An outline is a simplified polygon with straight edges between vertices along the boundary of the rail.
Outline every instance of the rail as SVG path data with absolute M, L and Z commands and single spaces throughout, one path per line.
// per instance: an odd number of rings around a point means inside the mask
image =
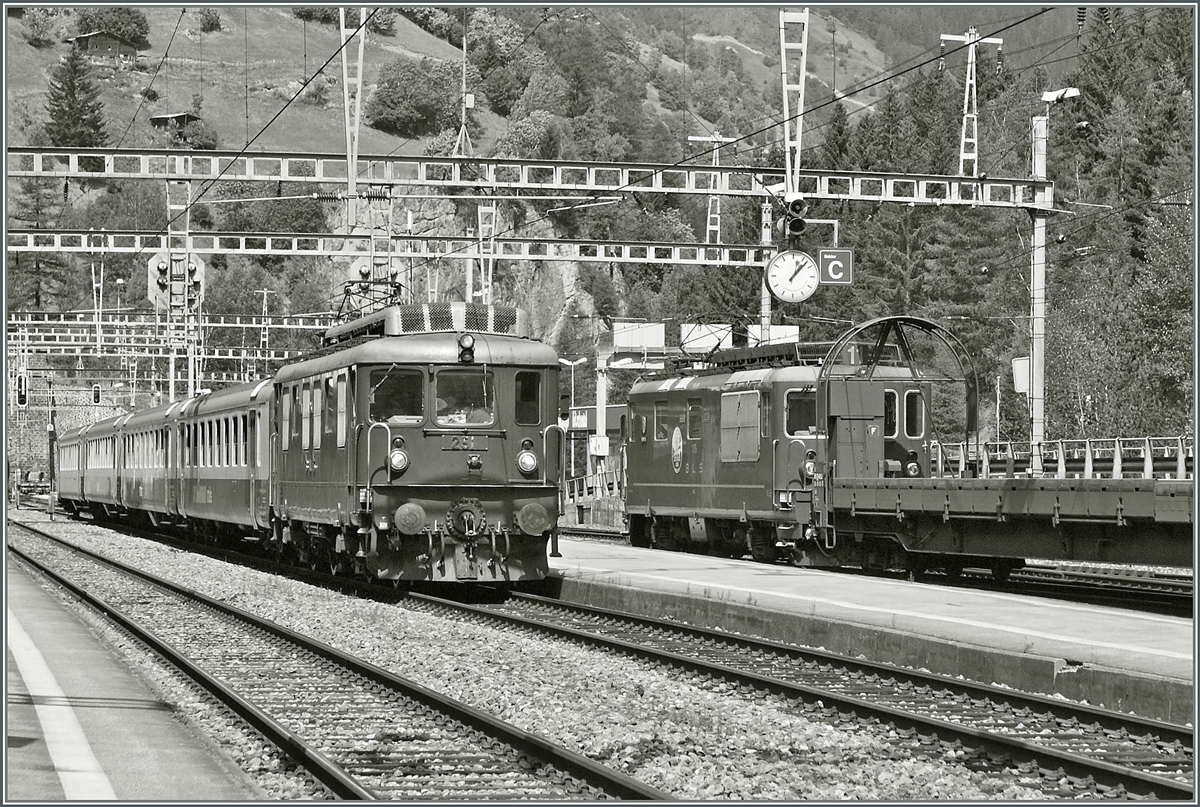
M 979 444 L 957 443 L 931 443 L 931 476 L 940 477 L 978 476 L 988 478 L 1004 478 L 1030 474 L 1031 459 L 1035 447 L 1042 461 L 1042 478 L 1077 479 L 1163 479 L 1190 480 L 1194 478 L 1194 439 L 1191 435 L 1170 437 L 1088 438 L 1048 441 L 1032 446 L 1027 442 L 992 442 Z

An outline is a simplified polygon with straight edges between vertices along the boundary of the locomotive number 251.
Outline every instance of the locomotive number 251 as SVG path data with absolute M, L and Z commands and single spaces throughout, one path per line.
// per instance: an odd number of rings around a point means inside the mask
M 453 451 L 460 450 L 476 450 L 476 435 L 449 435 L 443 443 L 443 450 L 449 450 Z

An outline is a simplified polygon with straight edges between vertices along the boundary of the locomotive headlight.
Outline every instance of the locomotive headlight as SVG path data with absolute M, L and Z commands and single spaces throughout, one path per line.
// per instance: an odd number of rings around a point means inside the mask
M 474 361 L 474 353 L 475 339 L 474 335 L 468 333 L 464 333 L 459 336 L 458 342 L 459 348 L 459 362 L 470 363 Z
M 409 458 L 405 450 L 398 448 L 394 448 L 389 455 L 389 464 L 393 472 L 400 473 L 407 469 L 409 465 Z
M 539 468 L 539 462 L 537 457 L 531 450 L 523 450 L 518 455 L 516 461 L 519 470 L 524 474 L 532 474 Z
M 811 478 L 815 476 L 816 472 L 816 452 L 810 449 L 806 454 L 806 459 L 803 465 L 803 471 L 806 476 Z
M 905 468 L 906 475 L 909 477 L 919 477 L 921 474 L 921 468 L 916 456 L 915 452 L 910 452 Z

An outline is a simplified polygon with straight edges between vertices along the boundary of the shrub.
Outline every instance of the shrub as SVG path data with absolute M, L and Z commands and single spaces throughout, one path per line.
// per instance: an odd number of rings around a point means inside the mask
M 379 7 L 370 18 L 367 25 L 367 30 L 373 33 L 390 36 L 395 32 L 395 12 L 392 8 Z
M 211 7 L 205 7 L 200 10 L 200 31 L 206 33 L 222 30 L 222 23 L 220 14 L 218 10 Z

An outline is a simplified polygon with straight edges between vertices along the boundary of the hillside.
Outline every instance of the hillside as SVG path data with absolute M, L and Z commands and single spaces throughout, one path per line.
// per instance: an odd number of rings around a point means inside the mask
M 148 5 L 143 9 L 150 26 L 149 43 L 137 71 L 98 70 L 109 126 L 123 148 L 147 142 L 150 116 L 190 110 L 198 97 L 204 119 L 217 132 L 222 148 L 241 148 L 253 137 L 253 150 L 340 152 L 345 150 L 341 86 L 341 58 L 335 58 L 326 66 L 324 101 L 293 103 L 279 114 L 304 79 L 329 59 L 341 43 L 337 27 L 298 20 L 288 7 L 220 7 L 222 31 L 200 34 L 199 9 Z M 748 83 L 779 104 L 778 25 L 775 9 L 681 9 L 655 9 L 657 19 L 669 10 L 677 20 L 697 16 L 694 42 L 733 48 L 741 56 Z M 43 119 L 46 89 L 53 67 L 70 46 L 63 42 L 37 50 L 23 37 L 23 23 L 11 15 L 7 18 L 5 83 L 10 110 L 5 132 L 11 145 L 26 143 L 21 124 Z M 873 42 L 842 25 L 836 25 L 840 57 L 836 69 L 829 54 L 833 40 L 828 26 L 818 21 L 825 12 L 815 11 L 810 44 L 809 73 L 824 90 L 807 99 L 812 106 L 832 95 L 835 71 L 841 89 L 878 75 L 885 68 L 886 56 Z M 462 51 L 397 14 L 393 35 L 369 34 L 363 60 L 368 96 L 381 65 L 397 54 L 428 56 L 458 63 Z M 360 154 L 420 154 L 423 144 L 361 126 Z M 491 116 L 475 146 L 481 153 L 508 125 L 504 118 Z M 650 9 L 604 9 L 603 14 L 620 14 L 637 23 Z M 154 102 L 144 102 L 140 93 L 150 87 L 159 95 Z M 705 30 L 733 30 L 735 34 L 708 34 Z

